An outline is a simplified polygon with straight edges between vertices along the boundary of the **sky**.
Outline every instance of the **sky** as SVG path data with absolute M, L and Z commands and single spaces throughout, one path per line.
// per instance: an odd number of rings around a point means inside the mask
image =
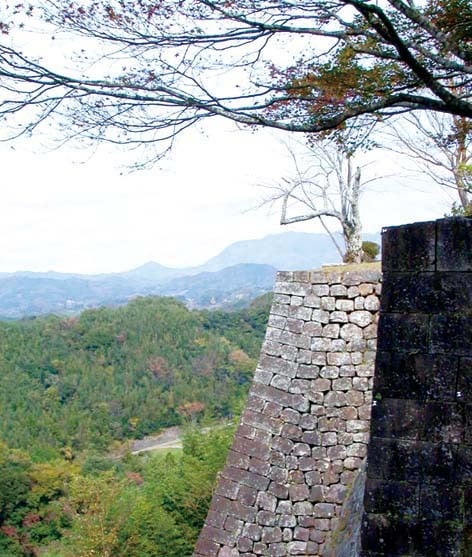
M 313 220 L 281 227 L 279 223 L 280 206 L 257 208 L 267 191 L 263 186 L 276 183 L 294 173 L 291 159 L 282 140 L 286 134 L 241 130 L 228 123 L 215 121 L 205 129 L 191 130 L 179 139 L 172 153 L 158 165 L 149 170 L 131 172 L 122 166 L 136 155 L 105 147 L 91 153 L 78 146 L 67 146 L 55 151 L 43 145 L 40 138 L 0 146 L 2 162 L 2 197 L 0 205 L 0 273 L 19 270 L 94 273 L 128 270 L 152 260 L 173 268 L 203 263 L 233 242 L 289 231 L 322 232 L 319 225 Z M 370 165 L 369 172 L 387 177 L 370 187 L 362 196 L 361 209 L 365 232 L 379 232 L 382 227 L 442 217 L 452 201 L 435 186 L 407 177 L 396 156 L 385 151 L 371 155 L 377 163 Z
M 231 243 L 289 231 L 322 232 L 320 224 L 313 220 L 280 227 L 280 206 L 257 208 L 268 192 L 265 188 L 293 175 L 293 163 L 286 147 L 287 133 L 267 130 L 253 131 L 243 130 L 224 120 L 210 119 L 205 128 L 188 129 L 177 141 L 171 154 L 152 169 L 130 173 L 124 166 L 139 159 L 139 154 L 104 146 L 91 153 L 79 144 L 52 150 L 50 138 L 37 136 L 12 143 L 0 143 L 2 178 L 0 213 L 0 273 L 19 270 L 94 273 L 122 271 L 153 261 L 172 267 L 197 265 L 216 255 Z M 397 155 L 384 151 L 369 154 L 371 164 L 365 170 L 367 176 L 384 177 L 369 186 L 360 200 L 364 232 L 379 232 L 382 227 L 442 217 L 453 202 L 450 195 L 416 177 L 409 177 Z M 48 64 L 63 59 L 59 54 L 64 49 L 76 48 L 76 42 L 45 32 L 28 35 L 25 30 L 9 35 L 8 39 L 47 55 Z

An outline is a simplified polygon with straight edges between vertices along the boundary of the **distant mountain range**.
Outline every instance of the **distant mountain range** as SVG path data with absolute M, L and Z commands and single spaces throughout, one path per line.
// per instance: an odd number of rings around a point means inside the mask
M 0 273 L 0 317 L 5 318 L 17 318 L 48 313 L 74 313 L 81 310 L 102 305 L 118 305 L 136 296 L 155 295 L 174 296 L 192 308 L 242 306 L 258 295 L 272 289 L 276 270 L 302 270 L 319 268 L 322 264 L 338 262 L 339 258 L 327 235 L 305 233 L 287 232 L 255 240 L 237 242 L 227 247 L 219 254 L 200 266 L 188 268 L 169 268 L 154 262 L 149 262 L 135 269 L 118 273 L 91 275 L 69 273 L 20 271 L 13 273 Z M 365 239 L 379 241 L 379 235 L 366 235 Z

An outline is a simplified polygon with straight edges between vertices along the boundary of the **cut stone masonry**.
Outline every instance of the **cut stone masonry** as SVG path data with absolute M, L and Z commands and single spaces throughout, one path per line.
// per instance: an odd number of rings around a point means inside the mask
M 246 406 L 225 466 L 220 475 L 208 515 L 195 549 L 194 557 L 305 556 L 328 555 L 330 534 L 338 528 L 343 504 L 367 453 L 381 281 L 381 272 L 374 267 L 369 271 L 355 272 L 343 271 L 279 272 L 265 339 Z

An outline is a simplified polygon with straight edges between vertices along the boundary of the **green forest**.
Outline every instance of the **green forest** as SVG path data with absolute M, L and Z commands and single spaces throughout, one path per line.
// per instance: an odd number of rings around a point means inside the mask
M 218 427 L 205 434 L 199 432 L 199 424 L 209 425 L 237 417 L 244 403 L 265 330 L 270 298 L 264 295 L 246 309 L 235 311 L 190 311 L 178 301 L 168 298 L 139 298 L 122 307 L 87 310 L 74 317 L 52 316 L 0 323 L 0 371 L 2 386 L 0 393 L 0 556 L 84 557 L 89 556 L 183 557 L 190 554 L 208 508 L 216 472 L 222 467 L 232 436 L 232 426 Z M 135 456 L 126 451 L 127 442 L 175 425 L 185 426 L 183 449 Z

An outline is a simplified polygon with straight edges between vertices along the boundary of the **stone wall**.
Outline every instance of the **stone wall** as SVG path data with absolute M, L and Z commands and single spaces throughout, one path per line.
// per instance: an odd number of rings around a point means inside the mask
M 364 557 L 409 557 L 471 557 L 472 551 L 472 219 L 454 218 L 387 229 L 383 235 L 383 288 L 371 434 L 372 438 L 369 446 L 362 543 Z
M 381 275 L 378 269 L 360 272 L 305 272 L 279 273 L 265 339 L 247 403 L 224 469 L 221 473 L 206 521 L 195 549 L 194 557 L 247 557 L 257 555 L 276 557 L 299 555 L 310 556 L 327 555 L 330 534 L 339 527 L 342 505 L 367 452 Z

